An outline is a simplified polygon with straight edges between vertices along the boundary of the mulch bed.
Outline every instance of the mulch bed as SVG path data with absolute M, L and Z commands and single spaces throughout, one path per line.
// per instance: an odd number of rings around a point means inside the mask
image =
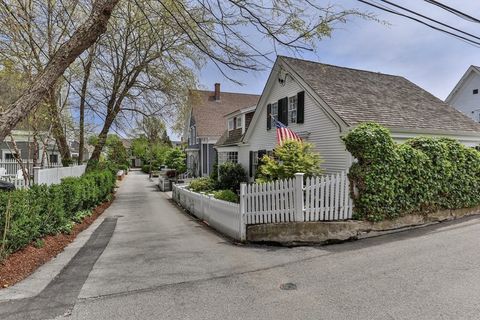
M 95 208 L 92 215 L 84 219 L 81 223 L 75 224 L 70 234 L 60 234 L 43 237 L 44 245 L 39 249 L 32 244 L 10 255 L 0 263 L 0 289 L 8 287 L 26 278 L 39 267 L 53 258 L 63 251 L 65 247 L 73 241 L 79 233 L 86 229 L 90 225 L 111 205 L 113 200 L 103 203 Z

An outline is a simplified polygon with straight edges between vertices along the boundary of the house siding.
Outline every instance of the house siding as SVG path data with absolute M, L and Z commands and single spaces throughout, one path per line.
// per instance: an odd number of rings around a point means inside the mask
M 480 76 L 476 72 L 472 72 L 465 81 L 463 85 L 450 102 L 452 106 L 477 122 L 480 122 L 480 92 L 477 94 L 473 94 L 473 90 L 476 89 L 480 90 Z
M 305 115 L 303 124 L 289 123 L 287 126 L 300 135 L 309 134 L 304 140 L 313 144 L 317 152 L 319 152 L 323 160 L 322 166 L 327 174 L 347 170 L 351 162 L 351 157 L 340 138 L 340 130 L 334 123 L 325 113 L 314 99 L 305 91 Z M 239 161 L 245 168 L 249 168 L 249 151 L 265 150 L 273 150 L 276 145 L 276 132 L 275 128 L 267 130 L 266 124 L 267 110 L 266 106 L 259 106 L 257 110 L 260 114 L 250 137 L 247 142 L 248 146 L 241 147 L 241 151 L 239 157 Z M 265 93 L 267 95 L 265 100 L 262 99 L 266 104 L 275 102 L 282 98 L 294 96 L 299 92 L 304 90 L 293 78 L 288 76 L 284 86 L 275 83 L 270 91 Z

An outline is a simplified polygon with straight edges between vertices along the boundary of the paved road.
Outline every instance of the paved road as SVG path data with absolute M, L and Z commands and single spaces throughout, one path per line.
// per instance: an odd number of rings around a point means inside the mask
M 119 191 L 116 200 L 106 213 L 107 217 L 74 259 L 41 294 L 33 298 L 0 303 L 0 319 L 49 319 L 196 319 L 430 319 L 480 319 L 480 224 L 478 219 L 470 219 L 382 237 L 330 246 L 287 248 L 235 245 L 201 225 L 176 208 L 164 194 L 158 192 L 145 175 L 135 173 L 130 175 Z M 279 287 L 285 283 L 295 283 L 296 290 L 283 290 Z M 77 270 L 79 277 L 72 275 L 72 270 Z

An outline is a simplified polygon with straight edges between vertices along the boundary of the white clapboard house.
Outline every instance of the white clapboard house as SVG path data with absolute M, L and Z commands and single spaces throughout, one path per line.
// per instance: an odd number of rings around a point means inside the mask
M 446 102 L 474 120 L 476 122 L 480 122 L 480 92 L 479 94 L 480 86 L 480 67 L 471 65 L 446 99 Z
M 248 127 L 244 126 L 240 133 L 234 126 L 230 126 L 216 145 L 219 161 L 232 161 L 242 164 L 253 180 L 258 164 L 258 160 L 263 154 L 271 152 L 276 147 L 276 130 L 271 121 L 270 114 L 293 130 L 306 141 L 313 143 L 324 160 L 323 164 L 326 174 L 347 171 L 353 160 L 340 137 L 360 123 L 375 121 L 390 129 L 397 143 L 416 136 L 438 136 L 454 138 L 469 146 L 477 146 L 480 142 L 480 125 L 452 107 L 403 77 L 330 65 L 287 57 L 280 56 L 276 60 L 254 113 L 251 117 L 252 109 L 242 108 L 227 115 L 224 120 L 226 127 L 241 115 L 248 120 Z

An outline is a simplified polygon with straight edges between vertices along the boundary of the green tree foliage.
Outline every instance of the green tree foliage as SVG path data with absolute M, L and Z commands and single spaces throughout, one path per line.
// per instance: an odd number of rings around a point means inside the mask
M 231 162 L 227 162 L 219 166 L 218 180 L 217 187 L 220 189 L 226 189 L 231 191 L 236 192 L 240 189 L 240 183 L 248 181 L 247 173 L 240 164 Z
M 313 145 L 309 143 L 301 142 L 291 140 L 286 142 L 281 146 L 277 147 L 273 152 L 273 156 L 265 155 L 261 160 L 257 175 L 257 181 L 263 182 L 281 179 L 293 178 L 295 173 L 305 173 L 305 177 L 315 176 L 319 175 L 323 172 L 320 166 L 322 162 L 320 155 L 313 150 Z
M 165 160 L 165 164 L 168 168 L 177 170 L 177 174 L 180 173 L 184 173 L 186 170 L 186 155 L 184 151 L 179 148 L 172 148 L 167 152 Z
M 114 135 L 108 135 L 106 143 L 106 148 L 107 160 L 117 165 L 128 166 L 129 164 L 129 157 L 126 149 L 122 141 L 118 136 Z
M 358 191 L 352 195 L 354 201 L 356 218 L 374 221 L 394 218 L 411 213 L 426 213 L 443 208 L 450 209 L 470 207 L 480 204 L 480 195 L 478 191 L 480 184 L 480 152 L 472 148 L 467 147 L 452 139 L 420 137 L 408 140 L 403 144 L 397 144 L 392 140 L 389 130 L 374 122 L 360 125 L 347 134 L 343 139 L 348 150 L 358 161 L 351 166 L 349 173 L 349 178 Z

